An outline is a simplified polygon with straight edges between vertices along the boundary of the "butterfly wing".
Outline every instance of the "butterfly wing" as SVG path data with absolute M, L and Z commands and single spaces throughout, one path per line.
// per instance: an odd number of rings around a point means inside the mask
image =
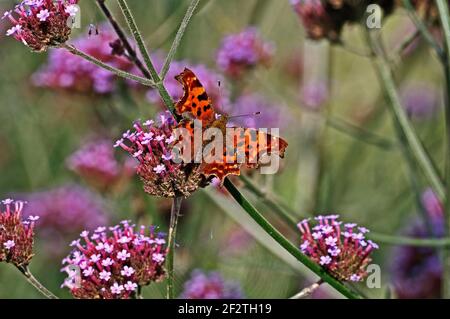
M 227 137 L 223 147 L 223 153 L 220 160 L 212 161 L 207 161 L 200 166 L 201 171 L 207 178 L 214 176 L 220 179 L 222 184 L 225 177 L 229 175 L 240 175 L 241 166 L 244 165 L 249 168 L 257 168 L 262 164 L 261 159 L 266 155 L 277 155 L 283 158 L 288 144 L 284 139 L 270 135 L 266 131 L 250 128 L 231 127 L 233 128 L 227 128 Z M 210 155 L 214 156 L 215 154 Z
M 182 97 L 175 106 L 176 112 L 181 116 L 187 113 L 189 118 L 201 120 L 204 127 L 206 127 L 214 121 L 216 113 L 212 106 L 211 101 L 206 92 L 205 89 L 196 76 L 189 68 L 185 68 L 184 71 L 174 78 L 183 85 L 184 92 Z

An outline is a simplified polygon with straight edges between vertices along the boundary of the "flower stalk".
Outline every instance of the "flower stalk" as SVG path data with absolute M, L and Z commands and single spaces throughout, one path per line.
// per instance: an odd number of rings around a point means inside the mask
M 445 212 L 445 218 L 446 222 L 445 233 L 447 237 L 450 233 L 450 27 L 449 10 L 447 2 L 442 0 L 437 0 L 437 6 L 442 27 L 444 33 L 445 53 L 445 58 L 441 59 L 443 64 L 445 79 L 444 93 L 445 99 L 445 124 L 446 128 L 445 147 L 445 182 L 446 188 Z M 450 251 L 448 248 L 443 250 L 443 263 L 444 269 L 442 282 L 443 282 L 442 294 L 444 298 L 450 298 Z
M 295 295 L 289 298 L 290 299 L 303 299 L 308 297 L 312 295 L 320 286 L 323 282 L 324 281 L 320 280 L 319 281 L 305 288 Z
M 29 269 L 28 266 L 23 266 L 21 267 L 17 267 L 17 268 L 25 277 L 28 282 L 33 286 L 44 296 L 48 299 L 60 299 L 50 291 L 41 283 L 36 279 Z
M 175 197 L 172 202 L 170 222 L 168 240 L 168 247 L 167 262 L 166 266 L 167 270 L 167 299 L 174 299 L 174 266 L 175 244 L 176 234 L 178 219 L 179 218 L 182 199 L 182 197 Z
M 80 57 L 106 70 L 113 73 L 118 76 L 127 79 L 135 81 L 141 84 L 146 86 L 155 87 L 155 83 L 151 80 L 138 76 L 132 74 L 116 68 L 109 65 L 83 52 L 79 50 L 74 46 L 69 44 L 64 44 L 60 47 L 67 50 L 71 53 Z

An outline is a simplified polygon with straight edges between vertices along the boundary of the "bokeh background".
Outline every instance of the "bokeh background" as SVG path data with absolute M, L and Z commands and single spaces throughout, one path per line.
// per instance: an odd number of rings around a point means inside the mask
M 279 174 L 272 176 L 250 175 L 259 188 L 280 199 L 289 206 L 299 220 L 306 216 L 327 213 L 339 213 L 342 220 L 363 225 L 378 233 L 399 234 L 422 215 L 416 196 L 428 188 L 421 175 L 410 170 L 405 162 L 394 131 L 391 117 L 369 58 L 360 26 L 346 26 L 343 35 L 345 46 L 330 46 L 326 41 L 314 42 L 307 40 L 298 17 L 287 0 L 235 0 L 223 1 L 204 1 L 190 23 L 175 58 L 190 64 L 206 66 L 211 71 L 212 85 L 220 78 L 222 85 L 217 94 L 229 95 L 230 106 L 245 92 L 257 95 L 267 104 L 260 111 L 278 119 L 280 133 L 290 143 Z M 171 202 L 147 196 L 141 189 L 141 183 L 135 175 L 127 174 L 107 187 L 97 185 L 76 173 L 69 164 L 70 155 L 99 137 L 110 146 L 121 170 L 127 170 L 126 152 L 112 148 L 113 143 L 131 124 L 134 119 L 148 119 L 162 110 L 145 89 L 131 86 L 119 79 L 108 95 L 89 90 L 82 92 L 38 86 L 35 73 L 47 63 L 49 55 L 32 53 L 20 43 L 4 36 L 8 23 L 3 19 L 0 27 L 0 196 L 29 200 L 29 208 L 45 216 L 37 230 L 37 241 L 31 269 L 40 280 L 60 297 L 70 297 L 66 290 L 60 288 L 65 275 L 60 272 L 62 258 L 70 252 L 69 244 L 83 229 L 103 224 L 112 225 L 125 218 L 142 223 L 160 225 L 161 230 L 167 230 Z M 222 190 L 211 187 L 183 201 L 176 251 L 176 291 L 178 296 L 194 269 L 220 272 L 225 279 L 239 284 L 246 298 L 288 298 L 316 278 L 271 241 Z M 440 65 L 422 42 L 416 41 L 403 55 L 393 55 L 393 68 L 404 103 L 421 138 L 441 170 L 443 159 L 442 75 Z M 217 52 L 225 36 L 243 31 L 249 26 L 255 26 L 264 40 L 273 43 L 275 50 L 270 65 L 261 65 L 238 79 L 226 77 L 217 66 Z M 129 1 L 152 52 L 167 53 L 188 4 L 186 0 Z M 380 248 L 374 255 L 374 262 L 381 266 L 382 287 L 368 290 L 363 283 L 355 287 L 371 298 L 394 296 L 392 267 L 396 257 L 392 245 L 380 243 Z M 0 264 L 0 298 L 36 298 L 40 296 L 11 265 Z M 93 2 L 81 0 L 82 28 L 74 30 L 72 38 L 82 37 L 95 44 L 107 29 L 102 15 Z M 394 52 L 397 44 L 412 31 L 406 12 L 398 10 L 383 22 L 383 37 L 389 51 Z M 269 208 L 237 181 L 255 205 L 296 245 L 301 235 L 291 229 Z M 165 284 L 161 283 L 143 289 L 145 298 L 164 298 Z M 315 297 L 340 297 L 332 290 L 324 286 Z M 107 1 L 119 21 L 123 23 L 115 1 Z M 1 0 L 1 12 L 13 6 L 13 1 Z M 243 107 L 231 107 L 232 112 L 242 113 Z

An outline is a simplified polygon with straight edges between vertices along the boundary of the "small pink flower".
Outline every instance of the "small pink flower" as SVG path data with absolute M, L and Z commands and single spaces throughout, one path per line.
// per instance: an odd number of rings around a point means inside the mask
M 110 287 L 112 293 L 118 295 L 120 295 L 123 290 L 124 290 L 124 286 L 123 285 L 119 285 L 116 281 L 111 288 Z
M 117 258 L 123 261 L 127 260 L 130 256 L 130 253 L 125 250 L 123 250 L 117 254 Z
M 36 15 L 40 22 L 41 21 L 46 21 L 47 19 L 50 15 L 49 11 L 47 10 L 49 9 L 45 9 L 43 10 L 42 10 Z
M 127 277 L 129 277 L 135 273 L 135 272 L 133 268 L 128 266 L 124 266 L 123 270 L 121 270 L 121 275 Z
M 136 283 L 129 281 L 124 285 L 124 288 L 128 291 L 135 291 L 137 289 L 138 285 Z

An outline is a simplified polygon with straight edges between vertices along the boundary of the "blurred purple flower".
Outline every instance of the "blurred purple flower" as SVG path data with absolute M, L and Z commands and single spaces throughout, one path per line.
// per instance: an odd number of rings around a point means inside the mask
M 65 50 L 58 49 L 54 49 L 50 51 L 48 62 L 32 76 L 32 81 L 35 86 L 66 90 L 84 93 L 108 94 L 113 92 L 116 88 L 118 78 L 113 74 L 79 57 L 72 54 Z M 100 26 L 98 35 L 82 36 L 73 41 L 73 45 L 82 51 L 112 66 L 129 72 L 133 66 L 124 56 L 114 55 L 112 45 L 118 38 L 110 27 L 105 24 Z
M 397 297 L 402 299 L 431 298 L 439 298 L 441 295 L 442 271 L 442 264 L 438 253 L 435 249 L 427 247 L 400 246 L 393 249 L 391 267 L 392 281 Z M 427 190 L 423 193 L 422 200 L 422 204 L 426 210 L 434 236 L 438 238 L 444 236 L 445 223 L 442 205 L 431 190 Z M 407 236 L 417 238 L 429 238 L 430 234 L 427 228 L 422 221 L 416 220 L 403 232 Z
M 113 186 L 123 177 L 129 177 L 133 175 L 137 165 L 137 161 L 133 159 L 128 159 L 125 163 L 121 163 L 115 158 L 114 153 L 113 143 L 106 139 L 98 139 L 89 142 L 74 153 L 67 159 L 67 165 L 71 170 L 75 172 L 92 185 L 102 190 Z
M 217 54 L 217 65 L 224 73 L 232 77 L 241 77 L 245 71 L 258 65 L 267 65 L 271 62 L 275 49 L 274 44 L 263 40 L 258 30 L 254 27 L 250 27 L 237 34 L 232 34 L 227 36 L 223 39 Z
M 224 109 L 230 116 L 236 116 L 249 114 L 249 116 L 238 117 L 230 119 L 233 124 L 245 127 L 256 128 L 279 128 L 283 118 L 282 113 L 284 108 L 282 106 L 273 104 L 265 97 L 255 93 L 245 94 L 241 96 L 231 105 L 229 107 Z M 257 115 L 251 115 L 257 112 L 261 113 Z
M 239 285 L 240 284 L 225 281 L 221 275 L 217 272 L 205 273 L 199 270 L 194 270 L 191 275 L 191 278 L 185 283 L 183 292 L 180 297 L 182 299 L 243 299 L 243 294 Z
M 299 17 L 306 31 L 309 38 L 317 40 L 317 39 L 328 38 L 331 40 L 337 40 L 343 23 L 335 23 L 323 4 L 321 0 L 290 0 L 292 7 Z
M 192 70 L 205 88 L 208 95 L 211 99 L 213 104 L 217 110 L 223 110 L 221 109 L 229 104 L 229 92 L 223 76 L 201 64 L 195 65 L 192 64 L 187 61 L 173 61 L 167 74 L 164 81 L 165 86 L 168 92 L 174 101 L 178 101 L 181 97 L 183 93 L 182 85 L 175 79 L 175 76 L 181 73 L 186 67 Z M 155 89 L 148 90 L 147 99 L 152 103 L 157 103 L 162 105 L 163 103 L 158 93 Z M 162 59 L 160 65 L 155 61 L 155 67 L 158 71 L 162 66 Z
M 438 111 L 439 103 L 438 98 L 439 96 L 437 90 L 432 86 L 426 83 L 417 82 L 415 83 L 410 83 L 406 85 L 401 89 L 400 96 L 404 107 L 409 116 L 413 118 L 421 120 L 430 118 Z
M 324 81 L 310 81 L 312 82 L 305 83 L 302 88 L 301 93 L 302 105 L 307 108 L 311 110 L 319 110 L 322 105 L 327 101 L 329 96 L 328 87 L 327 83 Z
M 46 238 L 51 238 L 51 243 L 58 243 L 51 247 L 56 255 L 60 253 L 63 246 L 59 244 L 68 236 L 72 236 L 85 229 L 92 229 L 100 224 L 107 224 L 108 218 L 104 206 L 100 198 L 82 187 L 71 185 L 64 186 L 46 191 L 32 193 L 24 197 L 29 203 L 24 209 L 24 216 L 39 216 L 39 230 L 37 235 Z

